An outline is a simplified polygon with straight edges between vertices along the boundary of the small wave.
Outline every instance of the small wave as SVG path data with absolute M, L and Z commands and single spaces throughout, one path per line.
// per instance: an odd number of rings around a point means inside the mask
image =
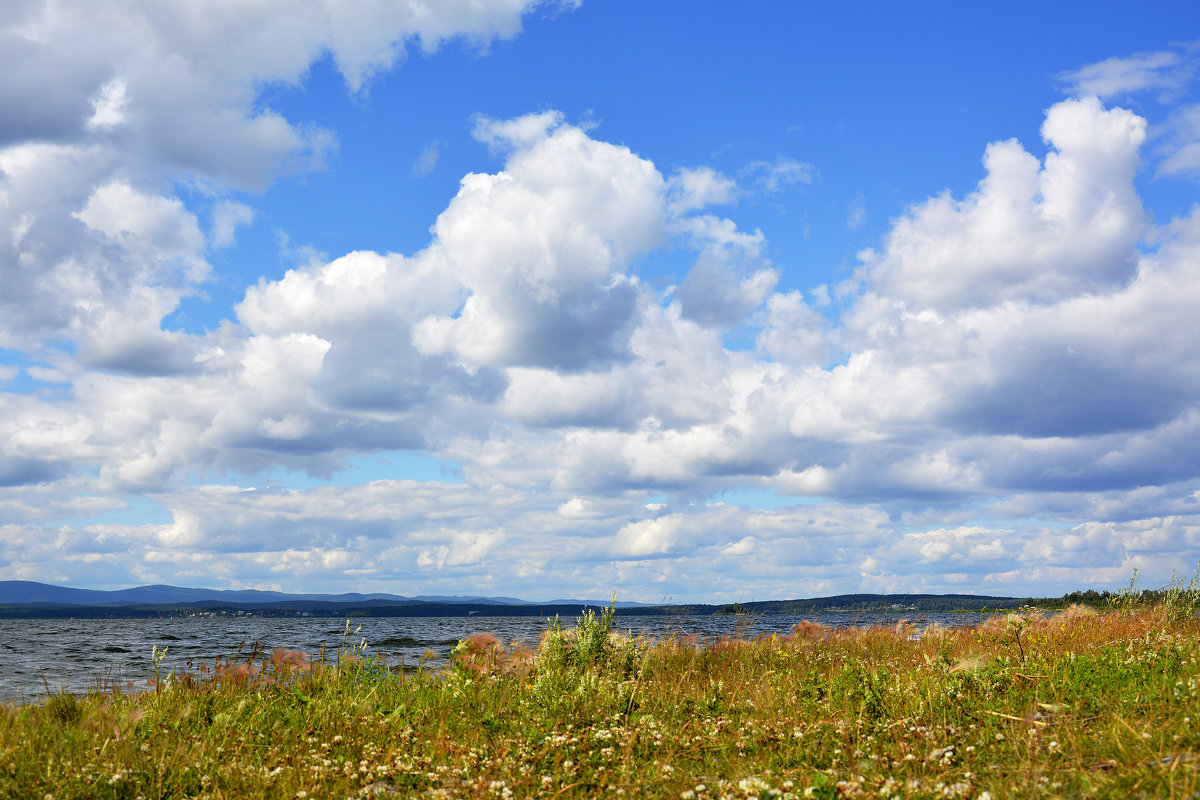
M 420 640 L 406 636 L 400 637 L 390 637 L 369 643 L 373 647 L 410 647 L 419 646 L 424 643 Z
M 424 647 L 454 645 L 458 643 L 459 639 L 419 639 L 406 636 L 401 637 L 391 637 L 382 639 L 377 641 L 369 642 L 369 646 L 373 648 L 392 647 Z
M 156 638 L 167 641 L 180 641 L 180 637 L 174 635 L 167 633 L 169 634 L 164 634 Z

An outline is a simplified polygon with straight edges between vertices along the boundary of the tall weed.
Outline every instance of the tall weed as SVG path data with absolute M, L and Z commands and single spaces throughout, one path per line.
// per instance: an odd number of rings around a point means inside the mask
M 1198 565 L 1189 582 L 1185 585 L 1182 579 L 1173 572 L 1170 580 L 1162 592 L 1161 606 L 1171 619 L 1194 619 L 1200 609 L 1200 565 Z

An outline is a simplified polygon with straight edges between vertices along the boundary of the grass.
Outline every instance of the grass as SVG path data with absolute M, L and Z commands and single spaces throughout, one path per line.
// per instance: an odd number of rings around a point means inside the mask
M 458 645 L 452 669 L 403 671 L 388 667 L 351 636 L 336 653 L 252 652 L 183 674 L 161 675 L 146 693 L 53 694 L 43 703 L 0 707 L 0 797 L 41 798 L 665 797 L 674 798 L 862 797 L 1013 798 L 1046 797 L 1197 797 L 1200 789 L 1200 626 L 1194 614 L 1181 614 L 1175 604 L 1094 612 L 1077 606 L 1054 616 L 997 615 L 976 628 L 898 627 L 838 630 L 804 622 L 789 635 L 755 639 L 637 641 L 613 634 L 611 611 L 585 615 L 572 630 L 553 625 L 535 649 L 478 634 Z

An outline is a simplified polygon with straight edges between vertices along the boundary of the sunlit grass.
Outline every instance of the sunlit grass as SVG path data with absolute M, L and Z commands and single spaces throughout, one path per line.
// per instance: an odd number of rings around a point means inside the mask
M 479 634 L 461 643 L 450 670 L 392 669 L 351 639 L 335 653 L 253 652 L 184 674 L 159 675 L 156 685 L 139 695 L 97 691 L 0 709 L 0 797 L 28 798 L 605 797 L 1194 797 L 1200 790 L 1200 699 L 1199 626 L 1193 614 L 1163 606 L 1096 613 L 1076 606 L 1058 615 L 1000 615 L 975 628 L 891 627 L 836 629 L 806 622 L 784 637 L 643 641 L 614 635 L 608 613 L 586 616 L 574 630 L 550 629 L 536 648 Z

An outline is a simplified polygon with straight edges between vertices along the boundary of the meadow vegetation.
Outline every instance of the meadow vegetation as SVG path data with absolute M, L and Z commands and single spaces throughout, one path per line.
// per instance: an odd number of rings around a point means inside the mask
M 788 635 L 706 641 L 679 637 L 646 642 L 617 634 L 611 610 L 585 614 L 573 627 L 552 626 L 535 647 L 478 634 L 459 644 L 451 668 L 398 670 L 350 634 L 336 652 L 252 651 L 180 674 L 154 674 L 150 690 L 135 694 L 99 688 L 82 695 L 52 692 L 44 702 L 0 707 L 0 798 L 75 798 L 661 797 L 668 798 L 912 797 L 917 798 L 1141 797 L 1192 798 L 1200 792 L 1200 632 L 1194 586 L 1148 608 L 1130 594 L 1099 611 L 1077 605 L 1055 614 L 1013 613 L 988 617 L 975 627 L 949 629 L 915 624 L 839 629 L 803 622 Z

